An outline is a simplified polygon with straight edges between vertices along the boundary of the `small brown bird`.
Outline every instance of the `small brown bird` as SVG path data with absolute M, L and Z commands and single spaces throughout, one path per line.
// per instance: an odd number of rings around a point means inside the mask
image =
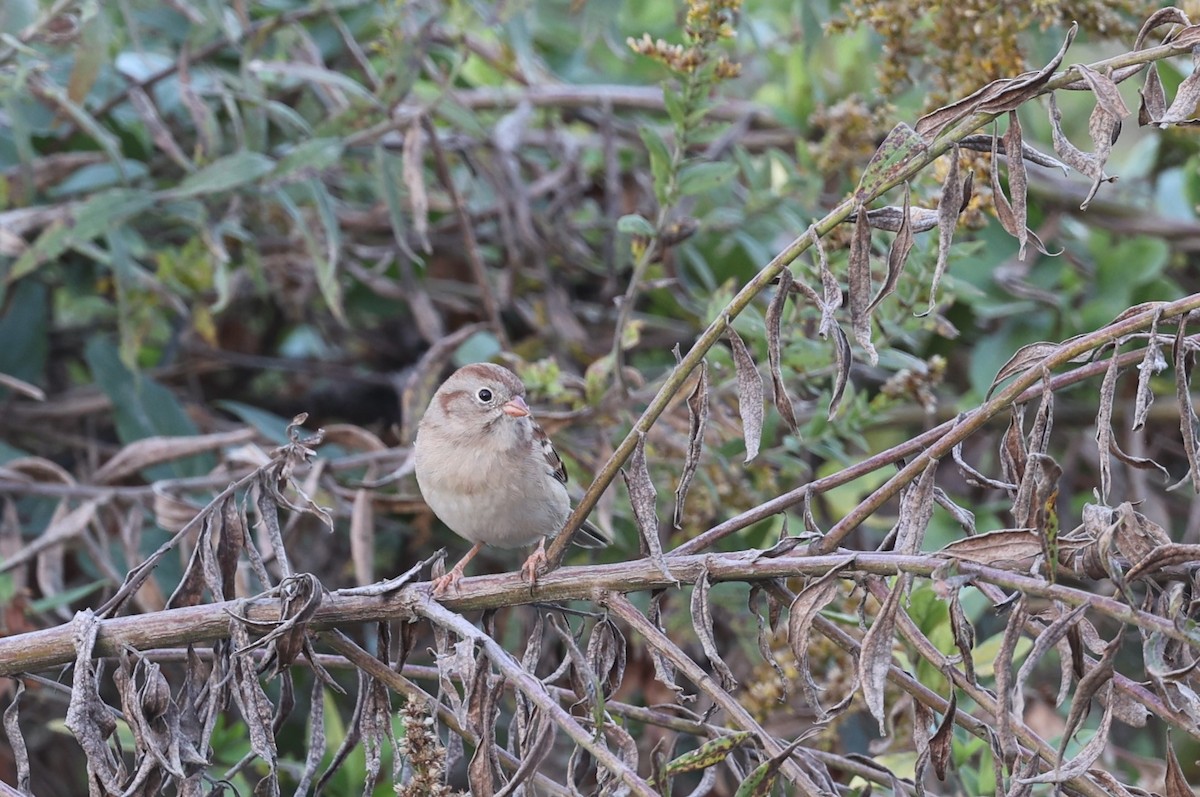
M 545 539 L 561 531 L 571 510 L 566 484 L 567 470 L 544 431 L 534 420 L 524 398 L 525 386 L 513 372 L 495 364 L 477 363 L 461 367 L 439 387 L 420 422 L 415 445 L 415 473 L 423 498 L 439 519 L 455 533 L 474 544 L 470 551 L 434 584 L 434 595 L 440 595 L 458 584 L 465 566 L 487 544 L 505 548 L 517 548 L 539 543 L 521 570 L 531 583 L 545 560 Z M 584 547 L 602 547 L 610 541 L 592 525 L 586 522 L 572 541 Z

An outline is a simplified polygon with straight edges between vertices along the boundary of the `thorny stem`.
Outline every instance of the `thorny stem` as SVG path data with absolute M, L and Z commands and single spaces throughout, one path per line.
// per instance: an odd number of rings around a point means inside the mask
M 646 434 L 708 352 L 724 333 L 727 322 L 738 315 L 793 261 L 811 246 L 810 232 L 824 236 L 852 213 L 858 201 L 853 197 L 845 200 L 807 231 L 784 248 L 745 285 L 716 317 L 665 379 L 663 385 L 601 469 L 567 521 L 564 530 L 546 550 L 550 568 L 558 566 L 575 531 L 580 527 L 633 451 L 640 436 Z M 910 179 L 944 153 L 958 140 L 994 120 L 999 114 L 977 112 L 958 123 L 929 146 L 923 154 L 915 158 L 864 200 L 863 204 L 875 200 L 884 193 Z M 1101 60 L 1090 65 L 1093 70 L 1103 73 L 1108 69 L 1153 62 L 1188 52 L 1189 47 L 1167 44 Z M 1069 69 L 1053 76 L 1038 94 L 1045 94 L 1078 80 Z M 897 482 L 896 491 L 906 482 Z M 842 530 L 843 537 L 849 530 Z

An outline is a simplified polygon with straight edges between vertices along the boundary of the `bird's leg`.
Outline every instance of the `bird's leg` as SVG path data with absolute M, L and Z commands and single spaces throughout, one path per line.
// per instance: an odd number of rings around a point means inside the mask
M 542 537 L 539 541 L 537 549 L 529 557 L 523 565 L 521 569 L 523 580 L 528 581 L 530 585 L 531 590 L 536 584 L 538 573 L 547 566 L 548 562 L 545 549 L 545 537 Z
M 450 590 L 455 589 L 463 576 L 465 567 L 479 552 L 483 546 L 483 542 L 478 542 L 445 574 L 433 582 L 433 591 L 434 597 L 440 597 Z

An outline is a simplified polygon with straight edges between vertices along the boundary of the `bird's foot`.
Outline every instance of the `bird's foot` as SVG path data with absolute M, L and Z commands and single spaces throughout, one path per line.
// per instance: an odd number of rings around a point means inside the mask
M 529 582 L 531 592 L 536 585 L 539 573 L 548 567 L 548 561 L 545 550 L 545 538 L 542 538 L 538 545 L 537 549 L 530 555 L 521 568 L 522 580 Z
M 456 592 L 458 588 L 459 583 L 463 577 L 463 569 L 460 565 L 456 565 L 448 572 L 433 582 L 432 591 L 433 597 L 438 598 L 445 596 L 448 592 Z

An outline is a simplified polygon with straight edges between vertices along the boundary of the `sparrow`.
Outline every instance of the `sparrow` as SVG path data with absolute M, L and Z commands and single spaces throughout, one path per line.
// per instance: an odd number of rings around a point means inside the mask
M 561 531 L 571 511 L 565 466 L 544 430 L 536 423 L 525 400 L 525 386 L 511 370 L 491 363 L 474 363 L 458 369 L 438 388 L 419 424 L 415 444 L 415 474 L 423 498 L 434 513 L 450 530 L 474 544 L 465 556 L 433 584 L 436 597 L 456 587 L 468 562 L 487 544 L 508 549 L 539 545 L 522 567 L 522 575 L 533 584 L 538 571 L 546 563 L 545 540 Z M 597 528 L 586 522 L 571 540 L 582 547 L 602 547 L 610 542 Z

